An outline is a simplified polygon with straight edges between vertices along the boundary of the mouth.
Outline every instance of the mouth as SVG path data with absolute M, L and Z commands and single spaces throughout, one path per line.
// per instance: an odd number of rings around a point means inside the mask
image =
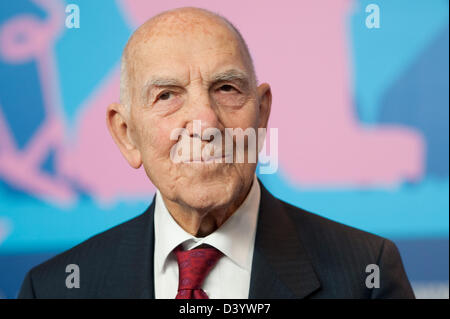
M 202 158 L 199 157 L 191 159 L 182 160 L 181 162 L 187 164 L 211 164 L 218 163 L 216 164 L 225 163 L 231 163 L 230 159 L 232 159 L 232 155 L 225 155 L 221 156 L 206 156 Z

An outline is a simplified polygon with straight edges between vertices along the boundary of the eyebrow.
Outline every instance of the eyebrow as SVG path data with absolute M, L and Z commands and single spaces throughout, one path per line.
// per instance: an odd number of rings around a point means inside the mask
M 177 79 L 171 78 L 154 78 L 147 81 L 147 82 L 144 87 L 144 88 L 148 88 L 154 86 L 181 86 L 181 84 Z
M 241 82 L 243 84 L 248 84 L 249 82 L 249 77 L 246 73 L 236 69 L 232 69 L 217 74 L 212 77 L 212 83 L 222 82 L 231 81 L 229 82 L 237 81 Z

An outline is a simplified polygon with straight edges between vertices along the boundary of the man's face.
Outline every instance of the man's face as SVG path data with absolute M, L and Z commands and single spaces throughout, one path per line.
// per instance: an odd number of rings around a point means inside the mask
M 200 120 L 202 134 L 206 128 L 217 128 L 222 134 L 222 139 L 225 140 L 225 128 L 252 128 L 265 127 L 267 123 L 268 110 L 260 111 L 261 89 L 256 87 L 253 81 L 251 70 L 241 47 L 234 34 L 224 25 L 213 24 L 208 28 L 193 26 L 193 30 L 184 32 L 177 27 L 173 30 L 161 28 L 140 40 L 132 54 L 133 74 L 130 78 L 132 107 L 128 125 L 131 137 L 140 153 L 141 160 L 148 176 L 165 198 L 191 208 L 208 211 L 225 207 L 243 195 L 252 181 L 256 163 L 242 163 L 175 162 L 171 156 L 171 149 L 180 141 L 171 139 L 171 134 L 178 128 L 185 128 L 191 137 L 190 142 L 199 137 L 193 136 L 193 120 Z M 209 141 L 201 141 L 203 148 Z

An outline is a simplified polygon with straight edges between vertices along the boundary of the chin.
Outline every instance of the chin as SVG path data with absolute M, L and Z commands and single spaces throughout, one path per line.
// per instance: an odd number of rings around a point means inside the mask
M 254 167 L 250 165 L 238 166 L 233 164 L 199 163 L 182 163 L 174 166 L 169 170 L 146 169 L 147 174 L 154 184 L 166 198 L 183 206 L 186 206 L 199 211 L 208 211 L 226 208 L 242 198 L 242 194 L 253 178 L 254 172 Z M 152 175 L 151 172 L 159 174 Z M 162 174 L 163 170 L 167 174 Z
M 240 189 L 238 183 L 228 180 L 223 181 L 205 182 L 198 181 L 189 183 L 183 187 L 185 189 L 179 189 L 180 199 L 188 206 L 200 210 L 211 210 L 223 208 L 231 204 L 239 197 Z

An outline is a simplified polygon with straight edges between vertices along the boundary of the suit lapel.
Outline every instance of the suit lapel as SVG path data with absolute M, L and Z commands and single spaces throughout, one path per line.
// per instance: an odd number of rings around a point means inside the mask
M 261 299 L 270 298 L 305 298 L 320 287 L 320 282 L 306 253 L 305 249 L 302 245 L 295 226 L 279 200 L 273 197 L 260 182 L 261 190 L 261 197 L 259 214 L 256 234 L 251 276 L 249 298 Z

